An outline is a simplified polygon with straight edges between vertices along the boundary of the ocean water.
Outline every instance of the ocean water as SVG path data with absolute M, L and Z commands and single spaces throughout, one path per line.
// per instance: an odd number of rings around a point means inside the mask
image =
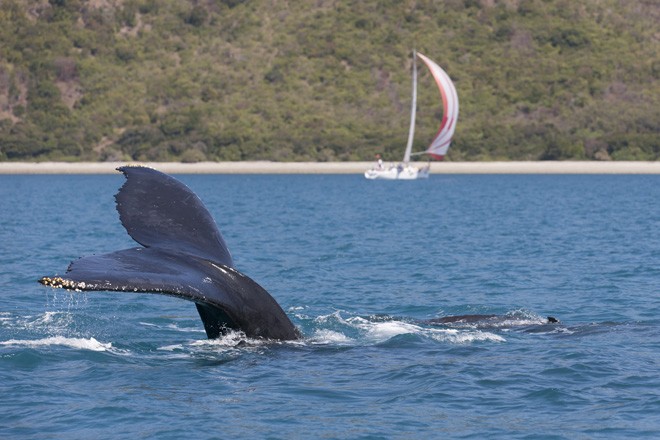
M 209 342 L 193 304 L 176 298 L 135 293 L 79 293 L 45 288 L 35 281 L 43 275 L 63 274 L 71 259 L 134 246 L 117 218 L 113 196 L 125 179 L 120 174 L 100 176 L 0 176 L 0 438 L 78 439 L 99 438 L 365 438 L 524 438 L 573 439 L 660 438 L 660 176 L 433 175 L 425 182 L 373 182 L 357 176 L 178 175 L 201 198 L 216 219 L 239 269 L 260 283 L 275 297 L 305 336 L 300 342 L 266 344 L 235 334 Z M 435 326 L 426 321 L 449 314 L 502 314 L 506 319 L 490 324 Z M 544 324 L 548 314 L 562 320 L 557 326 Z

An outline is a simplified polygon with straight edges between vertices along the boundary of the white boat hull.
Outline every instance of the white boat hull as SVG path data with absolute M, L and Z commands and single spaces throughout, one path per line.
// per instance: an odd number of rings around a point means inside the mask
M 428 178 L 429 172 L 429 167 L 419 168 L 408 166 L 391 166 L 393 167 L 378 169 L 374 168 L 366 171 L 364 176 L 368 179 L 373 180 L 381 179 L 382 180 L 415 180 L 417 179 Z

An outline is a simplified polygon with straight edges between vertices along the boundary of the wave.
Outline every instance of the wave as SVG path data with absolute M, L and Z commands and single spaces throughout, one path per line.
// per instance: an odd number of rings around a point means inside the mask
M 51 347 L 66 347 L 72 349 L 99 352 L 109 352 L 115 354 L 125 354 L 129 352 L 114 347 L 111 342 L 105 343 L 99 341 L 93 337 L 86 338 L 70 334 L 75 332 L 76 316 L 70 312 L 62 311 L 47 311 L 34 315 L 16 315 L 6 312 L 0 312 L 0 327 L 10 330 L 14 335 L 17 331 L 22 337 L 8 339 L 0 342 L 0 346 L 39 349 Z M 35 335 L 34 339 L 28 338 Z
M 545 318 L 524 310 L 511 311 L 491 320 L 486 319 L 479 322 L 454 322 L 439 325 L 429 321 L 385 315 L 357 316 L 348 311 L 338 310 L 328 314 L 304 313 L 305 308 L 297 308 L 292 317 L 304 336 L 300 341 L 279 342 L 248 338 L 243 332 L 230 332 L 221 338 L 209 340 L 203 337 L 204 330 L 191 321 L 179 322 L 166 319 L 156 322 L 137 321 L 141 326 L 149 327 L 150 342 L 132 346 L 128 349 L 118 349 L 111 343 L 100 342 L 89 334 L 100 334 L 92 329 L 85 332 L 85 337 L 79 337 L 76 322 L 79 318 L 74 314 L 63 311 L 48 311 L 40 314 L 16 316 L 8 312 L 0 312 L 0 328 L 11 329 L 11 338 L 6 333 L 0 346 L 11 347 L 41 348 L 59 346 L 73 349 L 120 354 L 156 355 L 152 350 L 168 357 L 204 357 L 218 355 L 222 358 L 232 358 L 245 352 L 260 352 L 274 346 L 304 347 L 327 346 L 335 347 L 402 346 L 419 343 L 434 343 L 462 345 L 480 343 L 504 343 L 515 332 L 563 336 L 579 336 L 612 331 L 612 325 L 596 324 L 577 326 L 549 325 Z M 184 339 L 172 340 L 171 331 L 180 333 Z
M 24 340 L 15 339 L 4 341 L 0 341 L 0 345 L 7 346 L 13 346 L 33 348 L 37 348 L 57 346 L 62 346 L 70 348 L 100 352 L 119 352 L 119 350 L 114 349 L 111 343 L 104 343 L 100 342 L 94 338 L 74 338 L 62 336 L 52 336 L 45 338 L 33 340 L 22 339 Z
M 381 344 L 398 337 L 411 335 L 424 339 L 440 342 L 463 344 L 482 341 L 499 342 L 506 342 L 505 338 L 494 333 L 474 328 L 459 329 L 451 328 L 434 328 L 413 323 L 406 320 L 379 316 L 374 316 L 367 318 L 356 316 L 346 318 L 339 311 L 326 315 L 322 315 L 313 319 L 315 328 L 309 342 L 313 344 L 346 345 L 366 345 Z
M 218 339 L 202 339 L 159 346 L 157 351 L 166 352 L 175 358 L 209 354 L 233 357 L 246 352 L 259 352 L 274 345 L 294 347 L 332 346 L 347 347 L 354 347 L 380 345 L 400 337 L 411 336 L 429 341 L 456 344 L 468 344 L 476 342 L 506 342 L 505 338 L 497 334 L 479 329 L 438 329 L 388 317 L 375 316 L 367 318 L 356 316 L 345 317 L 338 311 L 330 314 L 313 317 L 297 317 L 301 322 L 305 336 L 302 340 L 279 342 L 249 338 L 241 331 L 231 331 Z

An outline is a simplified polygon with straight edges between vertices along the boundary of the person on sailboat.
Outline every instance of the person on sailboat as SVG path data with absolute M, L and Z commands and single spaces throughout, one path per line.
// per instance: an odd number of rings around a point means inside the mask
M 383 161 L 380 154 L 376 154 L 377 164 L 376 163 L 376 168 L 377 170 L 381 170 L 384 168 L 383 165 Z

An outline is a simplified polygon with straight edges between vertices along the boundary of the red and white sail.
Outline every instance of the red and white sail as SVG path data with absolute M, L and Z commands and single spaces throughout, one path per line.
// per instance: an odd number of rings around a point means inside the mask
M 455 130 L 459 112 L 459 103 L 456 89 L 450 78 L 444 70 L 433 61 L 421 53 L 416 53 L 428 67 L 438 87 L 442 97 L 443 107 L 443 117 L 438 131 L 430 145 L 424 152 L 438 159 L 443 159 L 446 154 L 449 147 Z

